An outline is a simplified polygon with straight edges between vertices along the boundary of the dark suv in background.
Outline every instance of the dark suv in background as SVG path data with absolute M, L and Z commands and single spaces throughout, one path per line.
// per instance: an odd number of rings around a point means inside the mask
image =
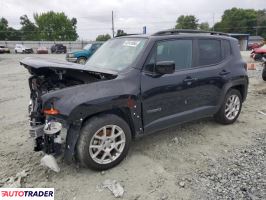
M 248 83 L 247 68 L 246 63 L 242 60 L 237 40 L 222 33 L 185 30 L 166 30 L 150 35 L 139 35 L 118 37 L 107 41 L 88 61 L 85 65 L 58 61 L 57 62 L 34 58 L 26 58 L 20 62 L 32 75 L 29 79 L 31 94 L 30 115 L 32 128 L 31 133 L 35 140 L 35 150 L 41 150 L 50 156 L 59 154 L 61 147 L 61 126 L 67 127 L 66 143 L 64 153 L 66 162 L 75 158 L 83 165 L 98 170 L 105 170 L 118 164 L 126 156 L 132 139 L 150 133 L 186 122 L 212 116 L 221 124 L 231 124 L 235 122 L 239 115 L 247 95 Z
M 67 51 L 66 45 L 65 47 L 63 44 L 56 44 L 52 46 L 51 49 L 51 53 L 66 53 Z

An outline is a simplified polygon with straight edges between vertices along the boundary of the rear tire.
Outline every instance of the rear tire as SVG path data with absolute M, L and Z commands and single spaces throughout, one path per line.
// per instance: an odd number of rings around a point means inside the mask
M 262 78 L 265 82 L 266 80 L 266 66 L 265 66 L 262 73 Z
M 230 89 L 227 93 L 225 97 L 224 101 L 221 107 L 214 117 L 217 122 L 225 125 L 234 123 L 237 119 L 241 111 L 242 105 L 242 96 L 240 92 L 238 90 L 234 89 Z
M 112 114 L 104 114 L 93 117 L 87 121 L 81 130 L 79 139 L 77 145 L 77 157 L 80 162 L 82 166 L 90 168 L 96 170 L 106 170 L 111 168 L 117 165 L 124 159 L 128 152 L 130 146 L 131 140 L 131 133 L 130 129 L 128 125 L 124 120 L 117 116 Z
M 262 60 L 263 55 L 261 54 L 256 54 L 254 57 L 255 62 L 256 61 L 258 61 Z

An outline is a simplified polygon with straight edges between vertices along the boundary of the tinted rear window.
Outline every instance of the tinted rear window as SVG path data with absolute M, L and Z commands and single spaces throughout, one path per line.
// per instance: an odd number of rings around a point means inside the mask
M 231 51 L 231 46 L 229 41 L 227 40 L 223 40 L 223 58 L 225 59 L 231 55 L 232 54 Z
M 222 60 L 221 42 L 220 40 L 208 39 L 203 39 L 205 40 L 200 39 L 199 41 L 198 39 L 198 45 L 199 49 L 198 56 L 198 65 L 201 66 L 208 65 L 212 65 L 218 63 Z

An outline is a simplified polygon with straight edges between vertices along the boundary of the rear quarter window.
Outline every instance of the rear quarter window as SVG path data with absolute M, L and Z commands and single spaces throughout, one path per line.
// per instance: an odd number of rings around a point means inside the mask
M 223 40 L 222 44 L 223 46 L 223 59 L 225 59 L 231 56 L 232 53 L 230 41 L 226 40 Z
M 198 66 L 214 65 L 222 61 L 222 53 L 221 42 L 220 40 L 212 39 L 199 39 L 198 42 Z

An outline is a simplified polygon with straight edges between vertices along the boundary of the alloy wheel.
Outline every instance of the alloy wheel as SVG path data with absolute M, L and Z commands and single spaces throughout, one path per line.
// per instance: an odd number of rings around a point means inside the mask
M 228 120 L 232 120 L 236 118 L 239 113 L 240 109 L 240 100 L 238 96 L 236 95 L 231 95 L 227 100 L 225 107 L 225 115 Z
M 98 130 L 93 136 L 90 142 L 89 148 L 89 152 L 90 156 L 96 163 L 101 164 L 108 164 L 114 161 L 120 156 L 124 149 L 126 140 L 126 137 L 124 132 L 119 126 L 115 125 L 106 125 Z

